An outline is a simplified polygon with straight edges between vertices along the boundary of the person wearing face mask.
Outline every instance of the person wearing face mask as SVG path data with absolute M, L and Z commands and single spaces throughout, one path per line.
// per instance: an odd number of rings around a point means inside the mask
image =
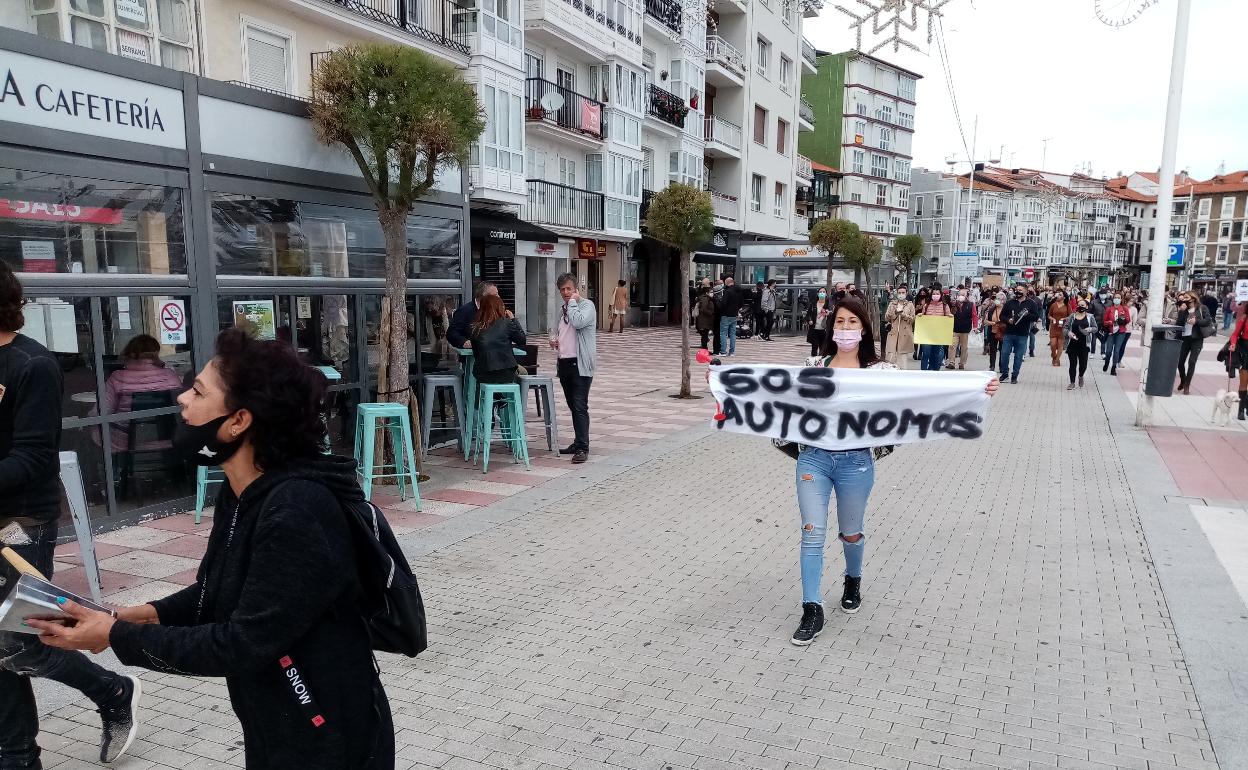
M 989 369 L 995 371 L 997 367 L 997 360 L 1006 325 L 1002 320 L 1002 314 L 1005 301 L 1002 293 L 994 291 L 989 297 L 986 303 L 987 310 L 983 314 L 985 321 L 984 333 L 986 348 L 986 354 L 989 359 Z
M 978 309 L 970 299 L 968 289 L 962 288 L 958 290 L 957 299 L 952 306 L 954 318 L 953 335 L 953 341 L 948 348 L 948 361 L 945 365 L 945 369 L 953 369 L 955 364 L 953 360 L 956 353 L 959 357 L 955 367 L 960 370 L 964 369 L 969 355 L 969 339 L 970 333 L 978 324 Z
M 811 446 L 802 446 L 796 464 L 797 501 L 801 517 L 801 538 L 799 557 L 802 591 L 802 617 L 790 643 L 799 646 L 809 645 L 823 630 L 825 619 L 821 588 L 825 547 L 831 497 L 835 493 L 838 538 L 841 542 L 845 563 L 841 609 L 848 614 L 858 613 L 862 603 L 861 586 L 865 549 L 865 519 L 868 500 L 874 484 L 874 463 L 872 451 L 868 448 L 833 451 Z M 891 364 L 879 360 L 865 305 L 856 298 L 848 298 L 836 306 L 829 334 L 819 355 L 805 360 L 805 366 L 856 369 L 897 369 Z M 985 388 L 989 396 L 994 395 L 1000 384 L 995 377 Z
M 1104 366 L 1103 371 L 1108 371 L 1112 374 L 1116 374 L 1116 369 L 1122 358 L 1130 332 L 1130 311 L 1123 303 L 1122 295 L 1116 292 L 1112 297 L 1111 304 L 1107 306 L 1103 318 L 1102 327 L 1108 330 L 1103 349 Z
M 917 315 L 924 316 L 953 316 L 954 312 L 947 296 L 940 292 L 939 288 L 933 288 L 932 292 L 927 301 L 917 308 Z M 947 349 L 947 345 L 939 344 L 928 344 L 920 346 L 921 370 L 936 371 L 941 370 Z
M 914 325 L 916 312 L 914 304 L 908 300 L 908 288 L 902 285 L 896 292 L 885 313 L 885 322 L 891 327 L 885 343 L 885 361 L 902 369 L 907 368 L 906 363 L 914 348 Z
M 811 304 L 806 316 L 807 328 L 807 341 L 811 346 L 811 355 L 815 355 L 822 346 L 826 336 L 827 322 L 833 303 L 829 301 L 827 291 L 821 287 L 817 293 L 815 302 Z
M 1097 321 L 1098 325 L 1098 332 L 1090 341 L 1090 353 L 1095 355 L 1098 341 L 1103 341 L 1105 332 L 1102 323 L 1107 306 L 1107 295 L 1102 292 L 1098 292 L 1092 298 L 1089 303 L 1089 311 Z
M 931 295 L 931 291 L 929 287 L 920 287 L 915 294 L 913 302 L 916 310 L 916 315 L 919 308 L 926 305 Z M 921 356 L 921 346 L 915 344 L 913 353 L 911 355 L 912 360 L 919 361 Z
M 1193 292 L 1183 292 L 1178 296 L 1176 324 L 1180 326 L 1181 346 L 1178 364 L 1179 382 L 1178 392 L 1189 395 L 1197 361 L 1203 346 L 1204 338 L 1216 333 L 1213 321 L 1208 311 Z
M 1017 383 L 1027 348 L 1028 338 L 1040 314 L 1039 308 L 1035 301 L 1028 298 L 1025 289 L 1019 284 L 1012 289 L 1012 298 L 1005 303 L 1002 313 L 1005 328 L 1003 333 L 1000 366 L 1000 378 L 1004 383 L 1008 374 L 1010 383 Z M 1013 357 L 1013 367 L 1011 371 L 1011 357 Z
M 1049 328 L 1049 338 L 1052 366 L 1056 367 L 1060 366 L 1060 361 L 1064 344 L 1065 332 L 1065 320 L 1071 313 L 1065 294 L 1062 290 L 1058 289 L 1052 295 L 1047 313 Z
M 1084 387 L 1084 377 L 1087 367 L 1090 348 L 1090 339 L 1094 337 L 1099 327 L 1097 319 L 1088 312 L 1088 303 L 1085 298 L 1077 301 L 1076 311 L 1064 320 L 1063 325 L 1066 343 L 1066 353 L 1069 364 L 1068 370 L 1069 382 L 1067 390 L 1073 390 L 1076 386 L 1076 377 L 1079 388 Z
M 122 663 L 164 673 L 225 679 L 233 709 L 241 724 L 246 767 L 256 770 L 295 768 L 302 770 L 392 770 L 395 765 L 395 739 L 389 704 L 378 675 L 369 628 L 360 612 L 361 580 L 344 503 L 365 504 L 353 459 L 322 454 L 327 432 L 320 413 L 327 388 L 323 374 L 299 362 L 295 351 L 281 342 L 256 340 L 235 327 L 219 334 L 215 355 L 178 401 L 182 411 L 172 450 L 193 465 L 222 467 L 226 478 L 218 495 L 212 527 L 196 584 L 151 603 L 118 609 L 114 615 L 67 605 L 77 624 L 40 626 L 47 645 L 98 652 L 110 646 Z

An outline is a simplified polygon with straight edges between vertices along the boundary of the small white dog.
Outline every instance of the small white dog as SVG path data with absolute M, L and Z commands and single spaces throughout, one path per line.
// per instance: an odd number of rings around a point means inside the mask
M 1211 423 L 1224 426 L 1228 425 L 1231 418 L 1232 410 L 1238 408 L 1239 398 L 1238 393 L 1224 389 L 1219 389 L 1214 397 L 1213 408 L 1213 413 L 1211 417 Z M 1220 413 L 1223 417 L 1219 423 L 1218 419 Z

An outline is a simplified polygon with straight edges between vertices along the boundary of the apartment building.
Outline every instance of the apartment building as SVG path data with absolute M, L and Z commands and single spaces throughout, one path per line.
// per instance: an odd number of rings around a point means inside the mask
M 1248 278 L 1248 171 L 1238 171 L 1217 175 L 1207 180 L 1179 186 L 1179 190 L 1187 193 L 1191 218 L 1188 228 L 1188 241 L 1192 259 L 1185 267 L 1185 285 L 1201 290 L 1212 288 L 1219 292 L 1233 287 L 1236 279 Z
M 908 232 L 911 188 L 911 168 L 917 83 L 921 76 L 872 56 L 853 50 L 841 53 L 817 56 L 817 74 L 803 81 L 803 94 L 816 121 L 817 129 L 800 137 L 801 152 L 812 160 L 840 171 L 839 204 L 835 216 L 854 222 L 866 233 L 883 240 L 885 247 L 884 265 L 889 263 L 893 239 Z

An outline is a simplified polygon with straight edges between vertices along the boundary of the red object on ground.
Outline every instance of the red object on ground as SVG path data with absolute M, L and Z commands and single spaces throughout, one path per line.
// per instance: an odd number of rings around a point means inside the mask
M 695 357 L 697 362 L 700 364 L 709 364 L 710 362 L 711 356 L 709 352 L 706 348 L 703 348 L 698 350 Z

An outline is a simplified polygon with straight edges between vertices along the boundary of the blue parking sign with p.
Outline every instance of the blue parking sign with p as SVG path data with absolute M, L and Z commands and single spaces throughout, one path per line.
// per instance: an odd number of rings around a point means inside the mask
M 1169 247 L 1167 266 L 1176 266 L 1180 267 L 1184 265 L 1185 244 L 1181 242 L 1170 242 Z

